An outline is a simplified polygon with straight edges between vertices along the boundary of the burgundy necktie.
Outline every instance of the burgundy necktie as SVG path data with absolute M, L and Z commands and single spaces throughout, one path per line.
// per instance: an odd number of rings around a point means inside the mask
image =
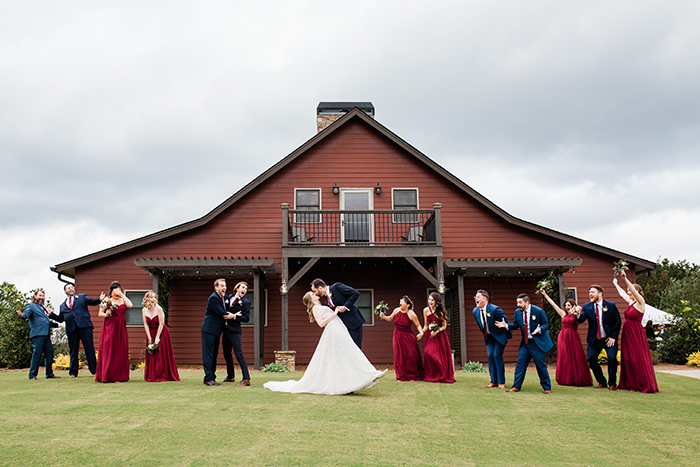
M 49 317 L 49 313 L 46 308 L 42 305 L 41 306 L 41 307 L 44 313 L 47 318 Z
M 524 340 L 525 344 L 528 344 L 529 324 L 527 317 L 527 313 L 523 310 L 524 330 Z
M 596 315 L 597 333 L 596 338 L 598 339 L 602 339 L 601 332 L 599 308 L 599 307 L 597 303 L 595 305 Z
M 69 297 L 69 309 L 73 310 L 72 309 L 73 301 L 73 297 Z
M 326 295 L 327 299 L 328 306 L 332 309 L 335 309 L 335 305 L 333 303 L 330 295 Z
M 236 296 L 231 304 L 231 308 L 232 307 L 241 300 L 238 298 L 240 297 Z

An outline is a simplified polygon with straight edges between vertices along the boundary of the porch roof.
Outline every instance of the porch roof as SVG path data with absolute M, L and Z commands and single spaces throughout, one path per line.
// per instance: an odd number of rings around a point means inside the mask
M 214 276 L 245 275 L 260 272 L 267 274 L 279 274 L 279 268 L 273 259 L 248 257 L 195 257 L 191 257 L 135 258 L 133 264 L 152 273 L 169 272 L 176 276 Z
M 538 276 L 545 274 L 551 270 L 557 273 L 563 273 L 582 264 L 582 259 L 578 257 L 566 258 L 536 258 L 490 258 L 452 259 L 445 261 L 445 274 L 459 273 L 469 277 L 497 276 L 508 277 Z

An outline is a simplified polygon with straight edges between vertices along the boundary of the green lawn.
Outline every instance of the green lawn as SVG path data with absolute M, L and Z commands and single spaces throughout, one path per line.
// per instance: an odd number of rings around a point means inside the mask
M 447 466 L 478 465 L 700 465 L 700 380 L 657 373 L 661 393 L 649 395 L 626 392 L 554 386 L 552 395 L 543 395 L 535 373 L 528 373 L 522 393 L 510 394 L 498 389 L 486 389 L 487 374 L 456 374 L 456 384 L 396 382 L 391 371 L 372 388 L 347 396 L 323 396 L 274 393 L 261 387 L 266 380 L 298 378 L 302 375 L 253 373 L 253 387 L 241 388 L 228 384 L 213 388 L 202 385 L 202 371 L 183 371 L 181 383 L 144 383 L 142 372 L 132 372 L 132 382 L 113 384 L 96 384 L 85 370 L 77 380 L 60 371 L 61 380 L 28 381 L 26 372 L 0 372 L 0 465 L 147 465 L 430 465 Z

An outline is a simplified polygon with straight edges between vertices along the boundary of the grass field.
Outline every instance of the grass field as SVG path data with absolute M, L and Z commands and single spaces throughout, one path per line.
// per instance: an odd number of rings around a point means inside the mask
M 488 375 L 458 373 L 455 385 L 396 381 L 391 371 L 372 388 L 347 396 L 296 395 L 271 392 L 261 387 L 265 380 L 300 378 L 301 373 L 281 374 L 252 373 L 253 387 L 241 388 L 228 384 L 213 388 L 202 385 L 202 371 L 182 371 L 182 382 L 144 383 L 142 372 L 132 372 L 132 382 L 113 384 L 96 384 L 85 370 L 78 379 L 69 379 L 66 372 L 57 372 L 63 379 L 28 382 L 26 372 L 0 372 L 0 465 L 144 465 L 200 466 L 211 465 L 428 465 L 449 466 L 490 465 L 700 465 L 700 379 L 657 373 L 661 393 L 651 395 L 554 385 L 552 395 L 543 395 L 535 373 L 528 373 L 522 392 L 513 395 L 497 389 L 486 389 Z

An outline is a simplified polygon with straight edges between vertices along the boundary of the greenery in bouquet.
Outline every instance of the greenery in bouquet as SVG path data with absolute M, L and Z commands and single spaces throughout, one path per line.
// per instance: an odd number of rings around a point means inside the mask
M 613 269 L 614 273 L 614 277 L 619 275 L 624 271 L 629 269 L 628 264 L 625 260 L 621 259 L 619 261 L 614 263 Z
M 539 281 L 536 288 L 536 293 L 538 294 L 543 290 L 546 292 L 548 292 L 551 286 L 551 282 L 546 278 Z
M 110 298 L 105 298 L 100 304 L 100 308 L 104 310 L 104 313 L 109 314 L 111 314 L 112 310 L 116 307 Z
M 287 366 L 281 363 L 268 363 L 260 370 L 263 372 L 282 373 L 291 371 L 287 368 Z
M 387 309 L 388 311 L 388 306 L 384 301 L 380 301 L 380 302 L 374 309 L 374 313 L 375 315 L 386 314 Z
M 428 327 L 429 327 L 430 330 L 436 333 L 437 333 L 440 327 L 437 322 L 431 322 Z
M 159 347 L 158 343 L 153 342 L 153 343 L 147 345 L 147 350 L 150 354 L 154 354 L 158 352 Z

